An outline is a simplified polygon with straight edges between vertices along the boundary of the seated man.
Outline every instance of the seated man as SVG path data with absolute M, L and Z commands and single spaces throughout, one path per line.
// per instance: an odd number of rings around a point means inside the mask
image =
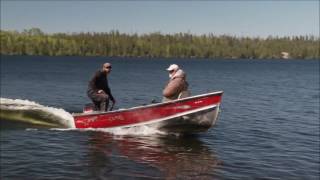
M 104 63 L 102 69 L 97 71 L 89 82 L 87 93 L 89 98 L 93 101 L 95 107 L 94 110 L 97 111 L 108 111 L 109 99 L 113 102 L 112 108 L 114 106 L 115 102 L 115 100 L 113 96 L 109 87 L 107 77 L 110 72 L 112 67 L 110 63 Z
M 190 96 L 190 92 L 188 90 L 188 84 L 186 80 L 186 75 L 182 69 L 180 69 L 178 65 L 174 64 L 171 64 L 167 70 L 169 72 L 169 76 L 170 78 L 168 83 L 164 89 L 163 92 L 163 102 L 182 98 Z

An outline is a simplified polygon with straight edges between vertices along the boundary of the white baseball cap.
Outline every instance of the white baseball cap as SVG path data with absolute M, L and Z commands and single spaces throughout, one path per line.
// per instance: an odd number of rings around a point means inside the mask
M 176 64 L 172 64 L 166 69 L 167 71 L 178 70 L 179 68 L 180 67 Z

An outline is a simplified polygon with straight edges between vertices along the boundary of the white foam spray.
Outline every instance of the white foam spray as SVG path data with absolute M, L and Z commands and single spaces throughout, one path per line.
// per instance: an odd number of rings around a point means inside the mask
M 65 126 L 65 127 L 74 128 L 74 120 L 72 115 L 68 112 L 63 109 L 59 108 L 44 106 L 32 101 L 26 100 L 16 99 L 0 98 L 0 110 L 4 110 L 14 112 L 14 111 L 31 112 L 41 113 L 44 116 L 52 121 L 54 121 Z
M 124 127 L 106 128 L 92 128 L 78 129 L 76 130 L 83 131 L 91 131 L 104 132 L 119 136 L 130 135 L 135 136 L 139 136 L 158 135 L 166 135 L 169 133 L 162 131 L 161 131 L 155 127 L 151 127 L 146 125 L 142 125 L 140 126 Z M 65 131 L 74 130 L 76 129 L 67 128 L 69 129 L 63 128 L 51 128 L 51 130 Z
M 144 125 L 140 125 L 142 126 L 125 127 L 107 128 L 87 129 L 89 130 L 96 131 L 100 131 L 110 133 L 116 135 L 152 135 L 157 134 L 161 135 L 165 135 L 168 133 L 159 130 L 156 128 Z

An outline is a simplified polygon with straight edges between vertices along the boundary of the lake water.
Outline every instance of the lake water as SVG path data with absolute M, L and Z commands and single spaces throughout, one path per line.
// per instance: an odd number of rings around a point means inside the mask
M 22 125 L 1 119 L 0 172 L 0 179 L 315 179 L 319 179 L 320 166 L 319 147 L 319 60 L 233 60 L 169 59 L 115 58 L 87 57 L 49 57 L 1 56 L 1 104 L 10 102 L 13 110 L 23 107 L 34 115 L 39 111 L 32 111 L 35 106 L 48 116 L 55 114 L 54 119 L 59 115 L 60 121 L 70 121 L 70 113 L 82 111 L 83 105 L 89 102 L 86 93 L 88 81 L 96 70 L 107 60 L 114 65 L 108 81 L 117 102 L 116 108 L 126 108 L 150 103 L 152 99 L 160 100 L 162 90 L 169 77 L 165 69 L 172 63 L 177 63 L 185 70 L 193 95 L 219 90 L 224 91 L 220 114 L 216 125 L 204 133 L 191 136 L 181 136 L 167 135 L 145 127 L 127 130 L 80 130 L 56 128 L 38 128 Z

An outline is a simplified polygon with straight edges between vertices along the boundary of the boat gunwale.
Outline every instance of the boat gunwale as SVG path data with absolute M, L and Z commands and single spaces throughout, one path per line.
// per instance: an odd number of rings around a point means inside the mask
M 132 107 L 133 108 L 123 109 L 119 109 L 114 111 L 102 112 L 97 111 L 90 113 L 72 113 L 73 118 L 74 117 L 87 116 L 97 115 L 106 114 L 118 113 L 120 112 L 131 111 L 137 109 L 149 108 L 157 106 L 161 106 L 169 104 L 173 104 L 173 103 L 186 101 L 192 99 L 204 97 L 218 94 L 222 94 L 225 92 L 221 91 L 216 91 L 214 92 L 192 96 L 184 98 L 174 100 L 166 102 L 162 102 L 158 103 L 145 105 Z

